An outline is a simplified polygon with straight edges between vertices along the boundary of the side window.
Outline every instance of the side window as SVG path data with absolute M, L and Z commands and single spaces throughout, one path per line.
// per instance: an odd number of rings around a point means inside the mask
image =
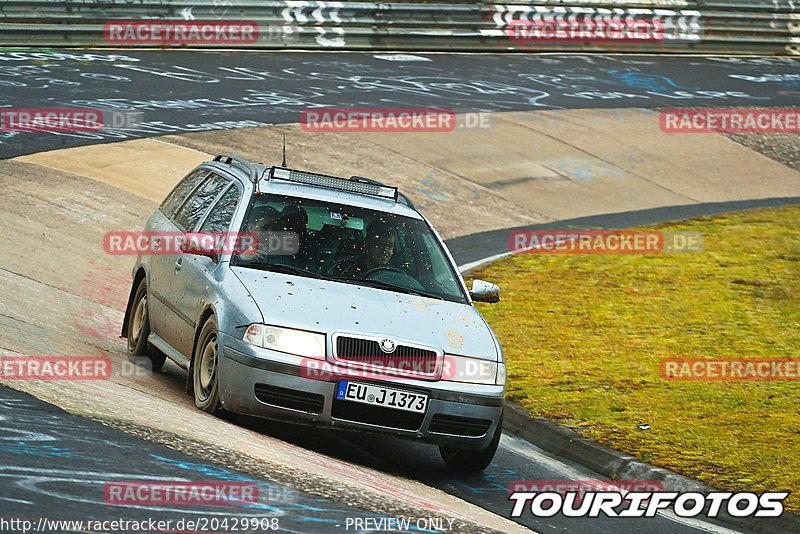
M 176 213 L 174 220 L 176 225 L 187 231 L 191 231 L 212 203 L 222 191 L 229 183 L 231 182 L 215 174 L 211 174 L 189 197 Z
M 239 202 L 239 193 L 238 189 L 235 185 L 231 184 L 227 190 L 211 210 L 207 217 L 200 228 L 200 232 L 222 232 L 227 231 Z
M 207 175 L 208 171 L 200 169 L 194 171 L 182 179 L 162 203 L 160 207 L 164 214 L 170 219 L 174 218 L 176 212 L 186 198 Z

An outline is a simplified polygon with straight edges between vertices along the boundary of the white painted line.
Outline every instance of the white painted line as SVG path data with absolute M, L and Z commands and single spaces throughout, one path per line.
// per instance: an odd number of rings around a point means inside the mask
M 493 262 L 506 257 L 510 256 L 513 252 L 507 252 L 498 254 L 459 266 L 459 270 L 462 274 L 474 269 Z
M 156 142 L 166 144 L 175 147 L 196 152 L 211 157 L 212 155 L 208 153 L 202 151 L 166 141 L 156 138 L 144 138 Z

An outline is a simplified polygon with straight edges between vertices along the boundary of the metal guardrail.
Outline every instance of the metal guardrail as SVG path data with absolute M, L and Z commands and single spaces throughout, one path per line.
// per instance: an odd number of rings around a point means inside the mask
M 556 0 L 499 4 L 458 1 L 443 3 L 396 2 L 390 3 L 303 1 L 227 0 L 223 4 L 212 0 L 3 0 L 0 4 L 0 46 L 65 46 L 120 47 L 119 42 L 109 42 L 104 36 L 104 24 L 113 21 L 147 21 L 151 22 L 184 21 L 251 21 L 258 26 L 257 42 L 233 43 L 202 42 L 187 45 L 126 42 L 124 46 L 139 47 L 188 46 L 196 48 L 333 49 L 351 50 L 478 51 L 599 51 L 687 53 L 728 53 L 800 55 L 800 3 L 792 0 L 638 0 Z M 659 40 L 637 41 L 582 39 L 541 39 L 518 33 L 521 24 L 534 29 L 551 20 L 573 25 L 597 23 L 601 21 L 656 21 L 664 32 Z

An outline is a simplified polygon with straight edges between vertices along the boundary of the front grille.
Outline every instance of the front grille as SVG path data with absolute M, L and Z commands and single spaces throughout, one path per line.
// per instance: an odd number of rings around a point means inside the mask
M 377 406 L 334 399 L 331 414 L 333 418 L 347 421 L 365 423 L 385 427 L 406 430 L 417 430 L 421 427 L 425 414 L 410 412 Z
M 324 396 L 320 394 L 310 393 L 303 391 L 285 388 L 264 384 L 255 384 L 255 395 L 257 399 L 264 403 L 279 407 L 286 408 L 316 414 L 320 414 L 324 406 Z
M 337 336 L 336 341 L 336 359 L 343 361 L 406 372 L 431 377 L 435 375 L 437 370 L 438 355 L 436 351 L 419 347 L 398 344 L 393 352 L 387 353 L 380 348 L 379 342 L 375 340 L 342 336 Z
M 429 432 L 443 434 L 477 437 L 485 435 L 492 423 L 490 420 L 478 419 L 442 414 L 436 414 L 433 417 L 429 426 Z

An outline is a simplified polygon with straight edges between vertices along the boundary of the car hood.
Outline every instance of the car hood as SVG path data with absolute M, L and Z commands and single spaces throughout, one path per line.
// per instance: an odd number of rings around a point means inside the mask
M 400 293 L 374 288 L 239 267 L 231 267 L 262 311 L 266 323 L 270 324 L 326 333 L 347 333 L 389 337 L 399 342 L 405 341 L 439 348 L 446 353 L 496 361 L 497 353 L 492 332 L 475 308 L 470 305 Z

